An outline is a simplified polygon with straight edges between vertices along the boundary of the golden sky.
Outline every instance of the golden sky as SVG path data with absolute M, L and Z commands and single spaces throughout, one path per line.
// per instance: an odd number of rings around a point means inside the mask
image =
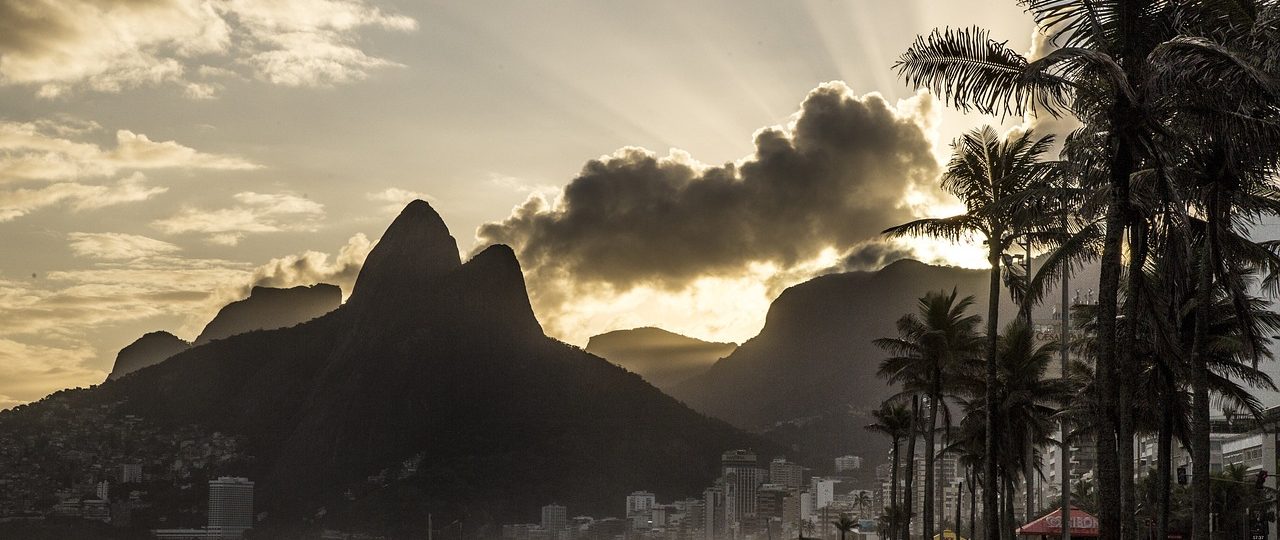
M 954 112 L 896 81 L 889 65 L 917 34 L 941 26 L 982 25 L 1020 49 L 1032 47 L 1032 22 L 1013 2 L 825 0 L 588 1 L 156 0 L 0 0 L 0 341 L 0 408 L 40 398 L 55 389 L 100 383 L 119 349 L 147 331 L 167 330 L 190 340 L 221 305 L 244 296 L 250 286 L 335 282 L 349 292 L 351 276 L 392 217 L 409 199 L 424 198 L 440 211 L 466 254 L 494 241 L 511 242 L 521 257 L 539 316 L 551 335 L 582 345 L 591 334 L 649 324 L 703 338 L 741 342 L 758 332 L 769 303 L 783 288 L 826 271 L 873 268 L 901 255 L 965 265 L 982 264 L 972 251 L 937 243 L 890 244 L 874 238 L 888 220 L 957 210 L 932 187 L 949 139 L 989 119 Z

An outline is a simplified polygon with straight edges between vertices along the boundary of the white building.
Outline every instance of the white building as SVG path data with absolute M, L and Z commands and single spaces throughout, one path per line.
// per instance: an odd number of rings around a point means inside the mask
M 563 533 L 568 524 L 566 507 L 555 503 L 541 507 L 541 524 L 542 528 L 550 533 L 553 538 L 555 538 Z
M 845 456 L 837 457 L 834 461 L 836 472 L 842 472 L 861 469 L 863 459 L 859 456 L 847 455 Z
M 810 486 L 808 492 L 808 514 L 801 512 L 806 519 L 811 519 L 833 503 L 835 499 L 835 484 L 839 483 L 841 480 L 837 478 L 830 478 L 816 477 L 810 479 Z
M 631 518 L 638 514 L 647 514 L 654 506 L 656 499 L 655 494 L 645 491 L 637 491 L 627 496 L 626 503 L 626 517 Z
M 244 532 L 253 527 L 253 515 L 254 483 L 245 478 L 237 477 L 221 477 L 209 482 L 208 528 L 213 531 L 218 531 L 219 538 L 232 539 L 242 538 Z

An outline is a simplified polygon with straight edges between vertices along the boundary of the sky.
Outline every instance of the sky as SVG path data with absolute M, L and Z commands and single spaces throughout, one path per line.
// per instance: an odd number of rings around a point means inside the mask
M 831 271 L 873 269 L 902 256 L 965 266 L 982 265 L 977 250 L 927 242 L 888 242 L 875 233 L 908 218 L 955 213 L 958 207 L 935 187 L 950 139 L 985 122 L 1020 123 L 957 112 L 897 81 L 890 65 L 917 35 L 937 27 L 981 25 L 1019 50 L 1033 49 L 1033 23 L 1013 2 L 942 0 L 467 1 L 281 0 L 0 0 L 0 373 L 0 409 L 39 398 L 57 389 L 101 383 L 120 349 L 148 331 L 165 330 L 191 340 L 222 305 L 244 297 L 252 285 L 285 286 L 329 281 L 349 290 L 364 256 L 405 202 L 422 197 L 441 213 L 466 256 L 496 241 L 513 245 L 521 261 L 536 311 L 548 334 L 581 346 L 592 334 L 651 324 L 704 339 L 743 342 L 761 329 L 769 302 L 788 286 Z

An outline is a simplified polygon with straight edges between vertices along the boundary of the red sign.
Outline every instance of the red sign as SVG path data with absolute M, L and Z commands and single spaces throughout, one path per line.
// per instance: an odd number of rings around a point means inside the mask
M 1038 536 L 1045 535 L 1049 536 L 1060 535 L 1062 530 L 1062 518 L 1060 509 L 1052 512 L 1019 528 L 1016 533 L 1020 535 Z M 1097 537 L 1099 533 L 1099 522 L 1096 517 L 1073 506 L 1070 515 L 1070 534 L 1074 537 Z

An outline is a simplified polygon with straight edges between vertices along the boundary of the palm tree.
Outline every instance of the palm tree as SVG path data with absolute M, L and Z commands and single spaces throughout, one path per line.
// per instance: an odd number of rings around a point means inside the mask
M 806 537 L 806 533 L 813 534 L 815 529 L 814 523 L 806 519 L 801 519 L 798 524 L 797 528 L 798 534 L 798 540 L 812 539 L 812 536 Z
M 965 134 L 955 145 L 955 152 L 943 177 L 942 188 L 961 199 L 966 207 L 966 213 L 953 217 L 920 219 L 888 229 L 885 233 L 892 236 L 923 235 L 958 240 L 974 237 L 982 239 L 987 244 L 990 273 L 987 318 L 986 367 L 987 387 L 994 387 L 995 380 L 1002 256 L 1019 237 L 1043 231 L 1047 215 L 1021 196 L 1028 191 L 1048 187 L 1053 169 L 1040 160 L 1053 143 L 1050 136 L 1035 138 L 1031 130 L 1004 140 L 988 125 Z M 984 519 L 988 524 L 996 521 L 996 492 L 984 489 Z M 984 447 L 989 451 L 997 446 L 997 430 L 987 429 Z M 988 452 L 985 461 L 985 477 L 995 478 L 995 458 Z M 989 401 L 983 410 L 992 414 L 996 409 L 993 402 Z M 986 424 L 994 425 L 996 418 L 985 418 Z
M 1023 0 L 1040 28 L 1050 31 L 1064 47 L 1032 62 L 981 29 L 939 32 L 918 39 L 896 64 L 899 74 L 911 84 L 930 88 L 964 109 L 1021 114 L 1034 110 L 1056 114 L 1069 111 L 1091 126 L 1106 174 L 1107 203 L 1099 285 L 1100 312 L 1098 369 L 1099 475 L 1103 487 L 1102 539 L 1115 538 L 1120 532 L 1122 508 L 1118 490 L 1133 480 L 1118 476 L 1116 412 L 1119 406 L 1115 382 L 1119 343 L 1116 323 L 1124 230 L 1129 225 L 1130 181 L 1144 161 L 1158 161 L 1160 146 L 1154 135 L 1164 131 L 1158 124 L 1169 117 L 1169 95 L 1187 92 L 1216 95 L 1198 82 L 1217 82 L 1219 86 L 1251 81 L 1255 73 L 1222 53 L 1224 49 L 1211 41 L 1175 35 L 1189 29 L 1200 35 L 1219 36 L 1241 20 L 1240 13 L 1257 16 L 1256 20 L 1274 21 L 1273 2 L 1238 2 L 1238 13 L 1227 13 L 1230 2 L 1170 2 L 1159 0 Z M 1238 102 L 1212 103 L 1201 111 L 1203 116 L 1216 119 L 1249 118 L 1253 110 L 1241 115 Z M 1207 536 L 1207 501 L 1197 498 L 1195 535 Z M 1162 74 L 1183 72 L 1180 84 L 1163 84 Z M 1198 456 L 1198 468 L 1208 464 Z
M 840 540 L 846 540 L 846 534 L 853 531 L 858 526 L 858 522 L 854 520 L 847 514 L 841 514 L 837 520 L 830 523 L 840 532 Z
M 898 508 L 898 493 L 900 461 L 900 444 L 903 438 L 910 436 L 912 425 L 911 410 L 900 402 L 886 401 L 873 413 L 876 423 L 866 426 L 866 429 L 884 434 L 890 437 L 892 442 L 890 499 L 886 509 Z M 889 512 L 888 538 L 897 538 L 894 534 L 898 525 L 896 512 Z
M 942 291 L 930 292 L 918 300 L 917 313 L 906 314 L 897 321 L 898 337 L 877 339 L 874 344 L 893 355 L 881 362 L 879 375 L 902 387 L 902 395 L 924 395 L 928 400 L 928 414 L 924 429 L 924 498 L 922 502 L 923 533 L 926 538 L 932 538 L 935 485 L 934 478 L 935 440 L 939 407 L 945 397 L 948 381 L 961 365 L 977 355 L 981 345 L 976 336 L 976 329 L 981 320 L 979 316 L 966 314 L 967 309 L 974 303 L 972 295 L 958 300 L 958 292 L 954 289 L 949 293 Z
M 870 492 L 866 491 L 861 491 L 857 496 L 855 500 L 855 504 L 859 509 L 859 517 L 865 517 L 865 510 L 872 506 L 873 502 Z
M 916 468 L 916 443 L 920 433 L 920 396 L 912 393 L 911 398 L 910 427 L 908 431 L 906 470 L 903 484 L 902 509 L 901 522 L 905 525 L 899 530 L 902 540 L 910 540 L 911 530 L 911 521 L 914 517 L 914 483 Z
M 963 431 L 969 438 L 978 435 L 988 427 L 976 419 L 985 418 L 986 394 L 991 391 L 1000 410 L 995 416 L 1000 422 L 994 427 L 1005 434 L 994 454 L 998 463 L 997 474 L 983 489 L 1000 489 L 1012 494 L 1020 481 L 1029 483 L 1032 479 L 1027 474 L 1027 460 L 1039 461 L 1039 449 L 1055 442 L 1052 438 L 1057 413 L 1075 397 L 1074 386 L 1067 379 L 1045 377 L 1050 365 L 1054 363 L 1058 346 L 1056 341 L 1037 345 L 1032 339 L 1032 327 L 1022 320 L 1015 320 L 1006 326 L 1005 334 L 999 337 L 998 376 L 994 387 L 987 386 L 985 377 L 977 374 L 977 366 L 956 382 L 965 398 L 961 400 L 966 419 Z M 1011 535 L 1015 517 L 1007 513 L 1003 521 L 987 523 L 988 529 L 1000 529 L 1000 522 Z M 1012 497 L 1005 497 L 1006 506 L 1012 506 Z

